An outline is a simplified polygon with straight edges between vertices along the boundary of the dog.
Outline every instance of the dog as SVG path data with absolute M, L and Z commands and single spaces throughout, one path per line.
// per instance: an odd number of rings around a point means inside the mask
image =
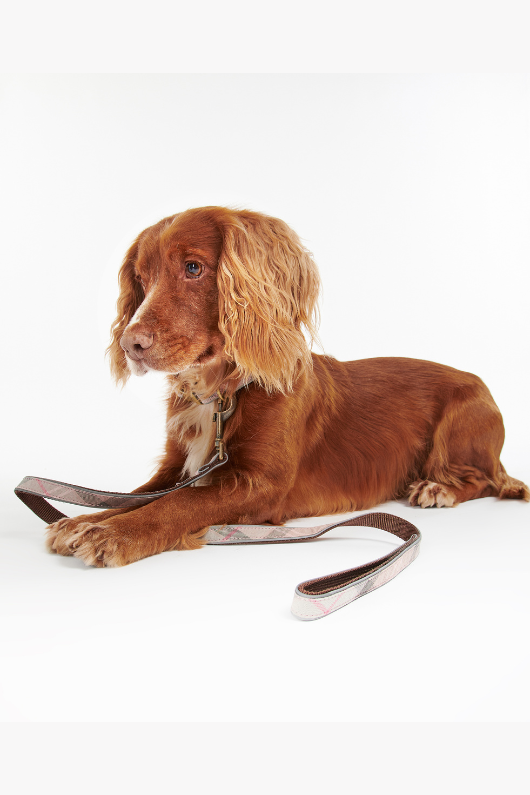
M 200 548 L 207 526 L 225 524 L 281 524 L 292 518 L 359 511 L 406 495 L 412 507 L 453 507 L 462 502 L 487 496 L 530 500 L 527 485 L 507 475 L 499 457 L 505 436 L 501 414 L 484 383 L 477 376 L 435 363 L 404 358 L 377 358 L 345 362 L 311 352 L 308 342 L 317 339 L 319 276 L 315 262 L 294 231 L 279 219 L 254 212 L 204 206 L 171 216 L 141 232 L 128 251 L 119 274 L 120 289 L 109 354 L 112 373 L 119 384 L 153 370 L 167 373 L 167 442 L 155 475 L 134 494 L 167 489 L 211 460 L 214 451 L 216 395 L 222 396 L 222 406 L 236 405 L 223 430 L 229 460 L 205 479 L 141 507 L 109 510 L 56 522 L 47 528 L 47 548 L 60 555 L 73 555 L 94 566 L 121 566 L 164 551 Z

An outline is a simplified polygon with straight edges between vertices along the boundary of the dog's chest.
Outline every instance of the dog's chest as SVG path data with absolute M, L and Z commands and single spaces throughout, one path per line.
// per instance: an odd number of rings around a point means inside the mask
M 184 446 L 186 453 L 186 460 L 181 473 L 186 476 L 195 474 L 200 467 L 208 461 L 211 456 L 215 442 L 215 425 L 213 418 L 215 407 L 215 402 L 207 404 L 194 404 L 178 412 L 168 419 L 167 426 L 168 436 L 175 439 Z

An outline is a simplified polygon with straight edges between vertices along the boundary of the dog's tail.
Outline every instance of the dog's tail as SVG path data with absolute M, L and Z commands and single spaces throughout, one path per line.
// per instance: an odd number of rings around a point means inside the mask
M 527 501 L 530 501 L 530 489 L 525 483 L 508 475 L 502 464 L 500 464 L 500 469 L 498 477 L 496 478 L 498 489 L 498 497 L 501 499 L 519 499 Z

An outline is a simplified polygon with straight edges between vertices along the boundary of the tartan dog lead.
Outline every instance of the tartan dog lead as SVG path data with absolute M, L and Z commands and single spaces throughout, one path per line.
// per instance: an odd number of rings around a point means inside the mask
M 399 538 L 403 543 L 387 555 L 360 566 L 300 583 L 296 588 L 291 610 L 294 615 L 302 620 L 315 620 L 331 613 L 387 583 L 411 563 L 419 554 L 421 535 L 418 529 L 405 519 L 386 513 L 369 513 L 339 522 L 313 527 L 276 526 L 272 525 L 218 525 L 208 527 L 204 536 L 207 544 L 225 546 L 254 543 L 280 543 L 304 541 L 319 537 L 336 527 L 359 526 L 381 529 Z M 228 457 L 223 440 L 223 424 L 235 409 L 235 395 L 229 406 L 223 411 L 223 398 L 218 395 L 218 410 L 214 416 L 217 425 L 216 455 L 194 475 L 180 481 L 169 489 L 149 493 L 135 494 L 100 491 L 49 479 L 27 476 L 15 488 L 16 496 L 39 517 L 49 524 L 66 516 L 50 504 L 47 499 L 93 508 L 139 507 L 154 501 L 174 491 L 191 485 L 228 461 Z

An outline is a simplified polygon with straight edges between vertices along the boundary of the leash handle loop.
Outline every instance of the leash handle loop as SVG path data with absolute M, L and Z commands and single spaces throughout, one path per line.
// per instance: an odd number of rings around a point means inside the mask
M 364 514 L 331 524 L 314 527 L 275 526 L 267 525 L 232 525 L 212 526 L 206 531 L 207 544 L 228 545 L 251 543 L 282 543 L 312 540 L 337 527 L 358 526 L 381 529 L 397 537 L 404 543 L 383 557 L 360 566 L 300 583 L 296 588 L 291 610 L 294 615 L 302 620 L 315 620 L 331 613 L 387 583 L 415 560 L 419 553 L 421 537 L 420 531 L 413 524 L 402 518 L 390 514 L 377 512 Z

